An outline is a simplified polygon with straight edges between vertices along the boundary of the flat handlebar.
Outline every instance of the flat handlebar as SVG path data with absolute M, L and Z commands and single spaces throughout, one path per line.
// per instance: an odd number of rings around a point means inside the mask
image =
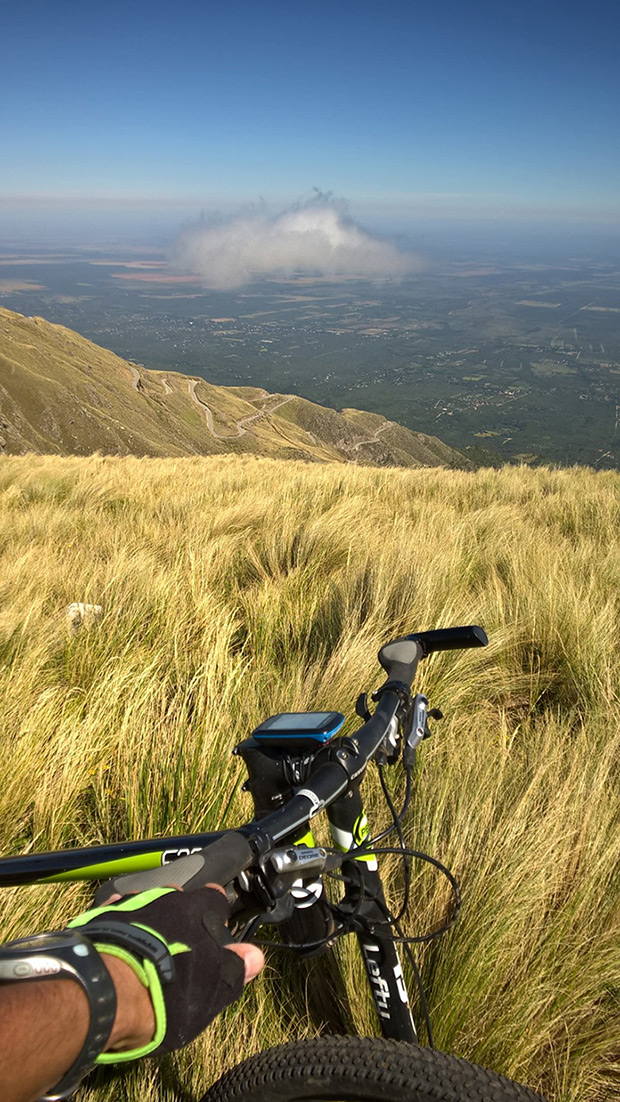
M 485 646 L 488 641 L 484 630 L 476 625 L 460 627 L 413 633 L 385 644 L 379 652 L 378 658 L 389 679 L 381 688 L 378 706 L 368 721 L 348 739 L 339 739 L 333 747 L 323 749 L 317 767 L 308 780 L 285 805 L 262 819 L 223 834 L 203 849 L 155 869 L 120 875 L 106 881 L 96 894 L 98 903 L 115 893 L 124 894 L 173 885 L 188 891 L 210 883 L 228 884 L 280 842 L 303 833 L 312 818 L 336 799 L 363 773 L 386 736 L 403 700 L 403 692 L 410 689 L 419 661 L 433 652 L 446 650 Z M 19 858 L 6 858 L 3 863 L 20 862 Z M 18 882 L 26 882 L 20 866 Z
M 211 883 L 226 885 L 253 863 L 255 855 L 247 837 L 235 831 L 230 831 L 196 853 L 180 858 L 165 866 L 132 874 L 121 875 L 106 881 L 98 890 L 94 901 L 100 905 L 111 895 L 117 893 L 125 895 L 162 887 L 172 886 L 186 890 L 194 890 Z
M 117 892 L 122 895 L 159 887 L 174 886 L 188 890 L 196 889 L 210 882 L 226 885 L 256 861 L 258 857 L 292 834 L 301 833 L 316 814 L 335 800 L 364 770 L 383 740 L 400 704 L 398 693 L 389 691 L 382 696 L 373 717 L 348 740 L 349 746 L 336 749 L 334 759 L 320 766 L 302 788 L 283 806 L 262 819 L 224 835 L 204 849 L 176 860 L 171 864 L 143 872 L 118 876 L 105 882 L 97 892 L 96 901 L 100 902 Z

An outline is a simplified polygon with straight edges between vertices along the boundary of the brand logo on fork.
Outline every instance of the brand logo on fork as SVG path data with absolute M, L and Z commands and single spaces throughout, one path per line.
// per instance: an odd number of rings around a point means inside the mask
M 376 1009 L 380 1018 L 390 1019 L 390 992 L 388 982 L 381 974 L 379 963 L 370 954 L 381 952 L 379 946 L 367 943 L 362 945 L 363 952 L 368 975 L 371 981 Z

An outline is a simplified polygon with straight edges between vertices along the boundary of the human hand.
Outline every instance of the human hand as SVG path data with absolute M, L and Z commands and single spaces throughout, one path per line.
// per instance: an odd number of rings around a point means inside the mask
M 244 986 L 260 972 L 264 964 L 264 955 L 256 945 L 231 942 L 225 924 L 229 911 L 229 905 L 222 886 L 212 884 L 185 894 L 173 885 L 132 896 L 113 896 L 102 906 L 85 913 L 70 924 L 92 939 L 103 956 L 117 989 L 118 1013 L 106 1052 L 99 1060 L 103 1064 L 181 1047 L 198 1035 L 220 1011 L 239 996 Z

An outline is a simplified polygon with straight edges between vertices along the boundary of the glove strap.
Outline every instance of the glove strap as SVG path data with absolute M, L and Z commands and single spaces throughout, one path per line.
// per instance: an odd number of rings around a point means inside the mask
M 140 963 L 133 954 L 117 944 L 108 944 L 97 942 L 95 946 L 98 952 L 113 956 L 122 961 L 130 968 L 144 987 L 149 991 L 155 1018 L 155 1034 L 149 1043 L 137 1049 L 118 1051 L 112 1050 L 100 1053 L 95 1060 L 96 1065 L 105 1065 L 129 1062 L 150 1055 L 161 1045 L 167 1029 L 167 1015 L 162 987 L 157 969 L 151 960 L 145 959 Z
M 130 967 L 142 985 L 148 989 L 153 1007 L 156 1026 L 153 1040 L 138 1049 L 117 1052 L 111 1051 L 100 1053 L 95 1062 L 102 1065 L 127 1062 L 149 1055 L 161 1046 L 167 1027 L 167 1016 L 162 985 L 171 982 L 174 976 L 173 954 L 189 951 L 189 947 L 181 943 L 168 944 L 159 933 L 138 922 L 118 921 L 117 913 L 143 908 L 146 892 L 141 895 L 130 897 L 119 904 L 94 908 L 71 921 L 70 927 L 84 927 L 89 939 L 95 943 L 98 952 L 117 957 Z M 153 900 L 175 889 L 155 889 L 148 893 Z

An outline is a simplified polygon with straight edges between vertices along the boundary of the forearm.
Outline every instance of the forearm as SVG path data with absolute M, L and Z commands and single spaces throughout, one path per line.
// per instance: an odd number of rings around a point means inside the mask
M 90 1013 L 86 996 L 79 984 L 70 979 L 57 979 L 22 983 L 0 984 L 0 1081 L 2 1102 L 31 1102 L 54 1087 L 77 1059 L 86 1037 Z M 106 1049 L 132 1049 L 148 1042 L 154 1033 L 154 1019 L 150 996 L 127 965 L 116 958 L 104 955 L 103 960 L 114 982 L 117 994 L 117 1014 Z
M 113 1026 L 104 1051 L 125 1052 L 131 1060 L 137 1053 L 170 1051 L 191 1042 L 221 1010 L 240 995 L 242 986 L 261 971 L 265 960 L 258 946 L 231 942 L 225 923 L 229 909 L 223 888 L 213 885 L 186 894 L 168 887 L 130 896 L 115 905 L 116 899 L 73 920 L 70 927 L 80 927 L 78 946 L 88 937 L 93 944 L 109 945 L 110 952 L 100 955 L 114 985 L 117 1005 Z M 79 981 L 70 978 L 0 982 L 0 1102 L 31 1102 L 53 1089 L 69 1072 L 68 1083 L 74 1083 L 73 1065 L 84 1060 L 95 1060 L 97 1045 L 90 1047 L 90 1002 Z M 108 1013 L 93 1022 L 92 1038 L 99 1044 L 108 1028 L 114 1008 L 113 993 L 107 990 Z M 135 970 L 113 952 L 127 953 L 136 963 Z M 150 991 L 161 1010 L 157 1025 Z M 92 994 L 92 981 L 87 989 Z

